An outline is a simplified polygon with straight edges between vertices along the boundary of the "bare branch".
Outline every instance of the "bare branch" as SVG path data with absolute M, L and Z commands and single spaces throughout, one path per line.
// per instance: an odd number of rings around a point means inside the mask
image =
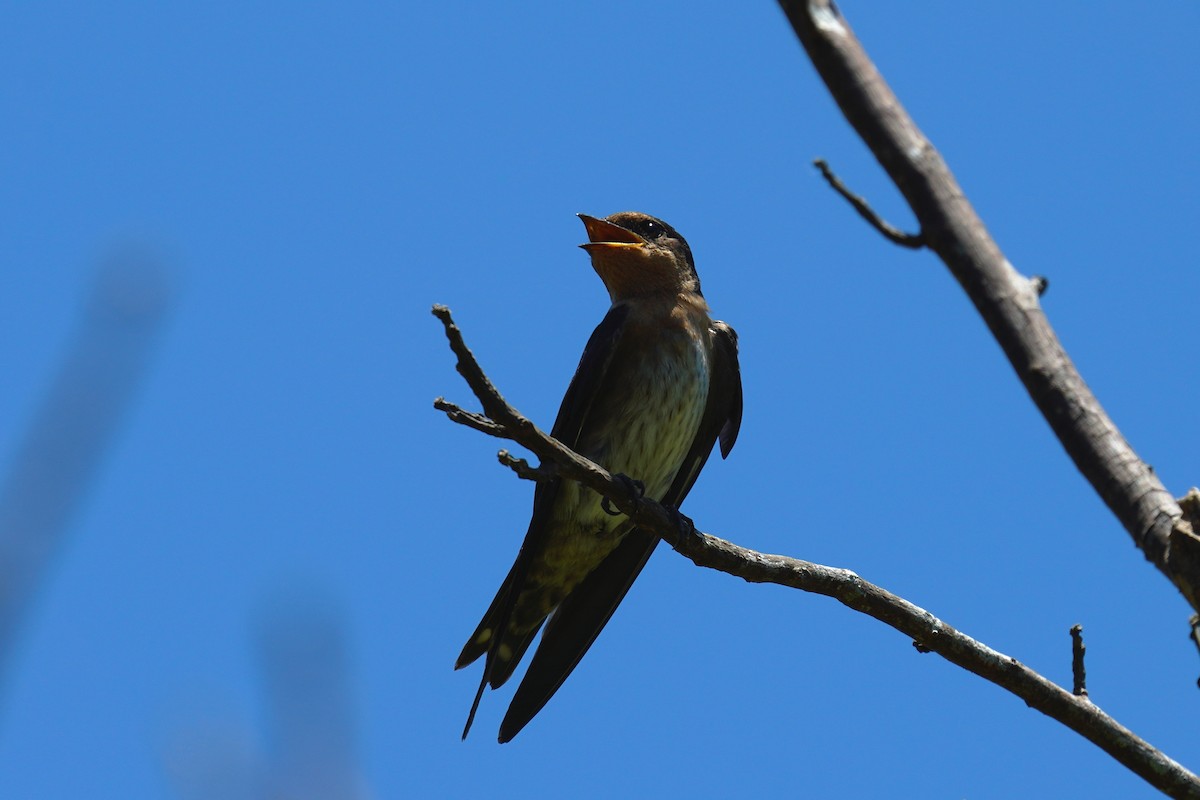
M 477 396 L 488 396 L 490 405 L 502 411 L 506 418 L 491 420 L 505 431 L 502 435 L 535 453 L 546 464 L 553 464 L 560 476 L 577 481 L 605 497 L 639 527 L 657 535 L 698 566 L 714 569 L 754 583 L 771 583 L 831 597 L 846 606 L 881 621 L 911 638 L 919 651 L 935 653 L 1017 695 L 1029 705 L 1089 739 L 1148 782 L 1174 797 L 1200 798 L 1200 779 L 1113 719 L 1085 698 L 1077 697 L 1017 661 L 961 633 L 923 609 L 863 579 L 851 571 L 777 555 L 758 553 L 701 531 L 679 513 L 639 494 L 632 479 L 616 476 L 548 436 L 505 402 L 478 365 L 445 306 L 435 306 L 434 313 L 443 323 L 458 361 L 458 369 Z M 500 460 L 505 463 L 522 461 L 504 453 Z
M 595 464 L 580 456 L 537 428 L 531 421 L 509 405 L 488 378 L 467 346 L 447 307 L 442 305 L 435 305 L 432 312 L 442 323 L 452 350 L 457 357 L 456 368 L 483 406 L 491 425 L 504 430 L 501 436 L 525 446 L 544 462 L 549 461 L 557 464 L 561 475 L 584 484 L 611 498 L 622 512 L 631 514 L 637 498 L 626 485 Z M 455 409 L 465 414 L 469 414 L 453 404 L 440 398 L 434 403 L 440 410 Z M 612 495 L 625 498 L 623 502 Z
M 1139 458 L 1104 411 L 1068 357 L 1038 303 L 1038 285 L 1020 275 L 1004 257 L 936 149 L 914 123 L 865 52 L 832 0 L 780 0 L 781 6 L 814 66 L 842 111 L 906 199 L 918 220 L 924 243 L 938 255 L 966 291 L 1069 456 L 1146 555 L 1196 606 L 1200 573 L 1179 570 L 1171 562 L 1170 536 L 1181 509 L 1147 464 Z
M 466 347 L 460 332 L 450 316 L 450 310 L 444 305 L 433 305 L 432 313 L 441 320 L 452 350 L 457 356 L 456 369 L 464 378 L 480 402 L 487 416 L 501 425 L 517 416 L 515 410 L 510 407 L 482 371 L 470 350 Z
M 812 163 L 819 169 L 829 185 L 851 204 L 859 214 L 883 236 L 898 245 L 912 249 L 921 249 L 924 245 L 924 240 L 921 234 L 912 234 L 904 232 L 882 219 L 861 196 L 850 191 L 823 159 L 817 159 Z

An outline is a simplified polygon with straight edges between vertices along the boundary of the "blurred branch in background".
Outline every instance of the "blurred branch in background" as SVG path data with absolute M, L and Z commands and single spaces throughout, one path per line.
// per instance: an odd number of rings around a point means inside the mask
M 134 398 L 167 311 L 170 294 L 166 271 L 157 261 L 137 254 L 112 258 L 98 270 L 67 355 L 0 482 L 0 691 L 11 667 L 15 646 L 32 600 L 64 538 Z
M 262 757 L 248 725 L 236 719 L 221 718 L 208 706 L 202 719 L 193 719 L 173 730 L 163 756 L 170 782 L 176 796 L 182 800 L 262 800 L 270 796 L 266 788 Z
M 186 800 L 225 800 L 229 798 L 305 800 L 364 800 L 370 796 L 358 766 L 352 681 L 345 622 L 340 608 L 321 591 L 299 587 L 277 597 L 260 616 L 254 643 L 261 676 L 266 746 L 248 727 L 229 720 L 214 722 L 211 718 L 179 726 L 166 755 L 168 768 L 178 796 Z
M 356 800 L 367 796 L 356 763 L 355 729 L 346 631 L 341 611 L 325 596 L 312 591 L 295 595 L 269 612 L 258 632 L 257 645 L 262 674 L 267 712 L 268 733 L 271 743 L 273 796 L 299 800 Z

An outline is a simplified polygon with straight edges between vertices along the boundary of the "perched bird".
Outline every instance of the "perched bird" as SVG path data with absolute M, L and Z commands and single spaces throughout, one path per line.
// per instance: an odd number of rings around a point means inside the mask
M 676 509 L 687 495 L 718 438 L 723 458 L 732 450 L 740 425 L 743 404 L 735 331 L 724 323 L 710 318 L 688 243 L 669 225 L 644 213 L 624 212 L 601 219 L 580 214 L 590 240 L 583 244 L 613 303 L 588 342 L 551 432 L 555 439 L 615 473 L 637 481 L 645 496 Z M 536 484 L 531 523 L 514 565 L 455 664 L 461 669 L 486 654 L 484 672 L 463 733 L 465 740 L 486 685 L 497 688 L 508 680 L 543 623 L 545 632 L 501 725 L 498 741 L 508 742 L 536 715 L 569 675 L 601 631 L 654 550 L 659 537 L 634 527 L 626 516 L 615 512 L 598 494 L 572 481 L 557 478 Z

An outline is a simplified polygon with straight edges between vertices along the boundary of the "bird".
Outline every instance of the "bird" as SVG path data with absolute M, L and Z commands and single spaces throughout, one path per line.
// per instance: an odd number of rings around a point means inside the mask
M 690 248 L 683 236 L 662 220 L 640 212 L 622 212 L 603 218 L 579 214 L 589 239 L 582 247 L 608 291 L 611 307 L 589 339 L 550 433 L 566 446 L 628 480 L 643 495 L 677 511 L 717 442 L 724 459 L 735 444 L 742 418 L 742 390 L 736 333 L 730 325 L 710 317 Z M 530 525 L 513 566 L 455 663 L 458 670 L 486 655 L 483 673 L 461 737 L 466 740 L 486 686 L 497 689 L 511 677 L 540 628 L 543 636 L 501 722 L 498 741 L 509 742 L 544 707 L 590 648 L 659 543 L 656 535 L 638 528 L 594 491 L 559 476 L 536 483 Z

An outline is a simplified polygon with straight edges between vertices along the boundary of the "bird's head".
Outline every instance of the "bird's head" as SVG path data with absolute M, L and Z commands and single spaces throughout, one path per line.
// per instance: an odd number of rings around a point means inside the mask
M 582 214 L 578 215 L 586 227 L 590 241 L 579 246 L 590 254 L 593 267 L 605 284 L 613 302 L 634 297 L 657 294 L 700 293 L 700 284 L 689 246 L 683 237 L 668 224 L 654 217 L 638 212 L 621 212 L 602 219 Z

